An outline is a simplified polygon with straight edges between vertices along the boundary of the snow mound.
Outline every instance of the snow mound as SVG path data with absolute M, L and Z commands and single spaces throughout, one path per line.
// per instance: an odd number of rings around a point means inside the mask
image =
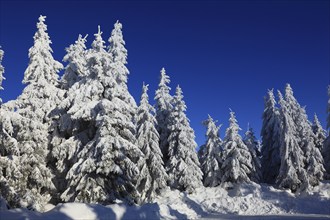
M 21 220 L 29 219 L 38 220 L 40 219 L 55 220 L 59 219 L 64 220 L 80 219 L 89 220 L 103 220 L 114 219 L 118 220 L 167 219 L 171 220 L 178 219 L 235 219 L 239 216 L 249 219 L 258 219 L 262 218 L 273 219 L 330 219 L 330 181 L 322 183 L 308 192 L 297 196 L 293 194 L 289 191 L 276 189 L 268 185 L 246 184 L 227 190 L 221 187 L 206 188 L 202 187 L 198 189 L 195 193 L 189 194 L 175 190 L 164 190 L 161 196 L 157 198 L 155 203 L 146 204 L 142 206 L 129 206 L 123 203 L 114 204 L 106 206 L 95 204 L 73 203 L 58 204 L 57 206 L 44 213 L 35 212 L 24 209 L 17 209 L 0 211 L 0 219 Z

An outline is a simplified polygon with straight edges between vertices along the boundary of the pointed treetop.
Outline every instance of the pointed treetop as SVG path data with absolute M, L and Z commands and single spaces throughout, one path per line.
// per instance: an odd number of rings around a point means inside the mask
M 229 122 L 231 127 L 232 126 L 237 125 L 237 120 L 236 119 L 235 112 L 230 109 L 229 108 L 230 112 L 230 117 Z
M 2 83 L 2 81 L 6 78 L 2 76 L 4 75 L 3 74 L 5 70 L 3 66 L 2 65 L 2 60 L 4 55 L 4 51 L 1 49 L 1 45 L 0 48 L 0 90 L 3 90 Z M 1 104 L 1 100 L 0 98 L 0 102 Z
M 122 25 L 119 21 L 118 19 L 114 25 L 115 30 L 121 30 L 122 29 Z
M 143 92 L 147 92 L 148 90 L 149 84 L 146 84 L 144 81 L 142 87 Z
M 269 97 L 274 97 L 274 89 L 272 88 L 273 89 L 268 89 L 268 92 L 267 93 Z
M 206 125 L 209 123 L 207 122 L 210 122 L 217 123 L 218 121 L 213 119 L 210 115 L 209 113 L 208 115 L 208 119 L 207 119 L 202 123 Z M 219 128 L 221 126 L 220 124 Z
M 313 121 L 314 125 L 319 126 L 317 127 L 321 127 L 321 124 L 318 118 L 316 113 L 314 113 L 314 120 Z
M 168 75 L 167 76 L 166 71 L 164 67 L 161 69 L 160 81 L 159 85 L 165 85 L 170 83 L 170 79 Z M 170 91 L 170 88 L 169 89 Z
M 204 121 L 203 122 L 204 125 L 206 125 L 210 122 L 217 123 L 218 121 L 213 119 L 210 115 L 211 114 L 208 114 L 208 118 Z
M 97 51 L 99 52 L 103 50 L 105 48 L 104 43 L 105 43 L 102 38 L 102 35 L 103 33 L 100 28 L 100 25 L 98 25 L 98 32 L 94 34 L 95 38 L 92 44 L 92 48 Z
M 39 32 L 46 32 L 47 30 L 47 25 L 44 23 L 46 19 L 46 16 L 44 16 L 40 15 L 38 19 L 39 23 L 38 21 L 37 26 L 38 31 L 34 37 L 35 39 L 37 34 Z M 38 34 L 41 35 L 43 34 Z
M 208 113 L 208 120 L 207 118 L 204 122 L 203 120 L 203 126 L 204 124 L 207 128 L 206 136 L 210 135 L 210 133 L 215 131 L 218 135 L 218 133 L 222 125 L 221 123 L 218 127 L 216 124 L 218 121 L 213 119 Z
M 286 99 L 293 97 L 293 92 L 292 88 L 289 83 L 287 83 L 285 89 L 285 95 Z
M 239 136 L 238 131 L 241 130 L 236 119 L 235 113 L 230 109 L 230 111 L 229 126 L 226 130 L 226 135 L 225 139 L 228 140 L 233 140 L 237 138 Z
M 24 77 L 23 82 L 24 84 L 35 83 L 49 83 L 54 85 L 58 85 L 58 73 L 63 67 L 63 65 L 54 59 L 52 55 L 53 50 L 50 46 L 51 42 L 50 38 L 47 32 L 47 26 L 44 22 L 46 17 L 41 15 L 37 24 L 37 30 L 34 36 L 34 44 L 29 50 L 29 59 L 30 59 L 28 67 L 24 73 Z
M 147 93 L 148 91 L 148 85 L 149 87 L 148 83 L 146 86 L 144 82 L 143 82 L 142 92 L 140 104 L 142 107 L 142 105 L 146 105 L 148 104 L 148 100 L 149 98 Z
M 5 72 L 5 69 L 2 65 L 2 61 L 4 53 L 5 55 L 4 51 L 1 49 L 1 45 L 0 47 L 0 90 L 3 90 L 2 85 L 2 80 L 6 79 L 7 78 L 3 77 L 3 73 Z
M 280 104 L 284 102 L 284 99 L 282 94 L 279 90 L 277 91 L 278 93 L 279 102 Z
M 143 82 L 143 87 L 142 92 L 143 94 L 147 93 L 149 85 L 150 84 L 145 84 L 145 82 Z
M 177 84 L 176 91 L 176 95 L 179 99 L 180 100 L 184 99 L 183 98 L 182 92 L 183 94 L 181 87 L 178 85 Z
M 41 22 L 45 22 L 46 16 L 40 15 L 38 19 L 40 23 Z
M 86 36 L 84 37 L 83 38 L 81 34 L 79 34 L 78 39 L 75 41 L 76 42 L 65 49 L 67 53 L 74 52 L 78 49 L 78 51 L 86 49 L 86 45 L 85 44 L 87 41 L 88 34 L 84 35 Z M 69 61 L 67 60 L 71 57 L 67 54 L 64 58 L 63 61 Z
M 172 99 L 174 109 L 176 109 L 176 111 L 181 112 L 185 112 L 187 108 L 185 104 L 185 101 L 183 99 L 183 93 L 181 87 L 178 85 L 176 88 L 176 92 L 174 98 L 173 96 L 173 101 Z
M 269 89 L 271 90 L 268 90 L 266 103 L 267 102 L 268 102 L 272 105 L 270 106 L 275 106 L 276 104 L 275 98 L 274 94 L 273 89 Z
M 117 21 L 114 25 L 114 29 L 112 30 L 110 38 L 108 40 L 109 44 L 110 43 L 108 52 L 113 56 L 113 61 L 115 62 L 119 62 L 123 64 L 127 64 L 127 50 L 125 47 L 125 42 L 123 38 L 122 28 L 122 24 L 117 20 Z M 126 75 L 129 74 L 129 70 L 125 70 L 125 73 L 122 74 Z
M 87 41 L 88 34 L 85 35 L 85 37 L 82 37 L 82 35 L 80 33 L 76 42 L 76 43 L 79 42 L 86 43 Z

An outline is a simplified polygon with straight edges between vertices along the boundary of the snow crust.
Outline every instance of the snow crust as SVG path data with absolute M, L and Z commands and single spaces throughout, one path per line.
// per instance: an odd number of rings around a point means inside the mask
M 190 194 L 168 189 L 163 191 L 161 195 L 157 198 L 155 203 L 150 203 L 140 206 L 130 206 L 120 202 L 116 204 L 105 206 L 95 204 L 75 203 L 71 203 L 59 204 L 55 207 L 48 206 L 51 210 L 43 213 L 35 212 L 24 209 L 16 209 L 0 211 L 0 219 L 9 219 L 13 220 L 30 219 L 61 219 L 65 220 L 74 219 L 97 219 L 101 220 L 112 219 L 120 220 L 143 219 L 148 219 L 152 220 L 159 219 L 235 219 L 242 217 L 249 219 L 330 219 L 330 182 L 327 181 L 312 189 L 307 193 L 296 195 L 287 190 L 280 190 L 265 184 L 260 185 L 252 183 L 248 184 L 245 183 L 238 187 L 227 190 L 222 187 L 203 187 L 196 189 L 196 193 Z

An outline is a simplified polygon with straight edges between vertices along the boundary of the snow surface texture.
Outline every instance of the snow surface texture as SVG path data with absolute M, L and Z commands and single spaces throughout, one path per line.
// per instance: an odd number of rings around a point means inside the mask
M 121 219 L 126 220 L 137 219 L 148 219 L 152 220 L 159 219 L 237 219 L 238 216 L 250 219 L 258 219 L 262 218 L 273 219 L 330 219 L 330 182 L 327 181 L 314 188 L 308 193 L 297 196 L 286 190 L 278 190 L 269 185 L 247 184 L 242 184 L 241 187 L 226 190 L 220 187 L 202 187 L 197 189 L 195 193 L 189 194 L 175 190 L 167 190 L 163 191 L 161 196 L 157 198 L 155 203 L 151 203 L 140 206 L 128 206 L 122 203 L 105 206 L 95 204 L 73 203 L 60 204 L 55 207 L 48 206 L 49 211 L 42 213 L 35 212 L 24 209 L 16 209 L 0 211 L 0 219 L 9 219 L 13 220 L 30 219 L 60 219 L 64 220 L 75 219 L 83 219 L 88 220 L 97 219 L 101 220 L 112 219 Z

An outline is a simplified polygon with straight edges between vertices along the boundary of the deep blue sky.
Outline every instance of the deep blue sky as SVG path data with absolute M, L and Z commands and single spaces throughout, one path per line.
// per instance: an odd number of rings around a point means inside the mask
M 129 55 L 128 59 L 130 72 L 129 89 L 138 103 L 143 80 L 151 85 L 149 93 L 152 103 L 161 68 L 165 67 L 172 81 L 171 85 L 173 93 L 177 84 L 182 87 L 188 109 L 187 114 L 196 133 L 198 145 L 204 142 L 205 129 L 201 123 L 209 114 L 223 124 L 220 134 L 223 138 L 228 122 L 229 108 L 235 111 L 240 125 L 245 131 L 248 121 L 259 136 L 263 106 L 263 97 L 269 88 L 284 89 L 285 83 L 289 82 L 293 88 L 296 97 L 301 105 L 306 105 L 310 119 L 315 111 L 325 126 L 327 96 L 326 89 L 329 82 L 329 72 L 330 52 L 329 43 L 330 15 L 329 1 L 320 1 L 314 0 L 302 1 L 149 1 L 32 1 L 0 0 L 0 44 L 5 51 L 4 65 L 6 69 L 4 88 L 0 95 L 4 101 L 16 98 L 24 87 L 21 83 L 28 61 L 28 50 L 33 44 L 33 36 L 36 30 L 36 23 L 40 14 L 47 16 L 46 22 L 51 39 L 55 59 L 61 61 L 65 53 L 64 48 L 73 43 L 79 34 L 89 34 L 87 45 L 91 44 L 97 25 L 101 25 L 104 39 L 108 39 L 114 23 L 119 19 L 123 24 L 123 31 Z

